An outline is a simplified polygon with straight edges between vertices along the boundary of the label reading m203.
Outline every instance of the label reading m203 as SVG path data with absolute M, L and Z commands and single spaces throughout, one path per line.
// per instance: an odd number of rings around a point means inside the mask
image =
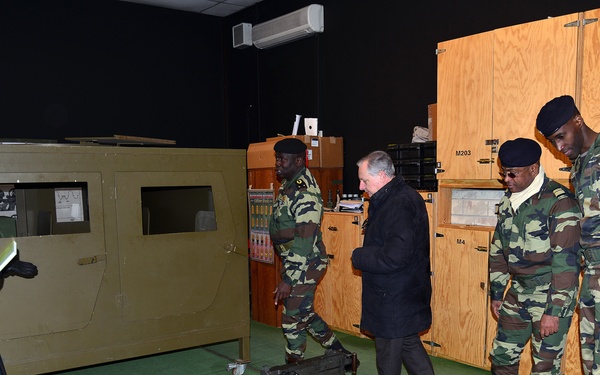
M 455 150 L 456 156 L 470 156 L 471 154 L 471 150 Z

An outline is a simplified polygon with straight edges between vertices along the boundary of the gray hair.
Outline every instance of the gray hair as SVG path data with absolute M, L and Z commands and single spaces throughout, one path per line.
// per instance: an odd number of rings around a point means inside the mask
M 374 151 L 363 157 L 357 162 L 357 166 L 360 166 L 363 162 L 367 162 L 367 170 L 370 175 L 375 176 L 382 170 L 388 177 L 393 178 L 395 175 L 395 169 L 392 160 L 390 156 L 387 152 L 378 150 L 379 151 Z

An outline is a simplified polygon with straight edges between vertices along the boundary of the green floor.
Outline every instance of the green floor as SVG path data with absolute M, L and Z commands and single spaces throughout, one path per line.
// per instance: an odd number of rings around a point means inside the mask
M 108 364 L 55 373 L 65 375 L 192 375 L 228 374 L 227 365 L 235 361 L 238 356 L 238 342 L 234 341 L 140 358 Z M 246 369 L 245 374 L 253 375 L 260 374 L 260 369 L 264 366 L 272 367 L 283 364 L 283 349 L 285 342 L 280 329 L 255 322 L 251 322 L 251 362 Z M 376 375 L 374 342 L 368 339 L 364 339 L 338 332 L 338 336 L 342 341 L 343 345 L 349 350 L 357 353 L 361 363 L 357 373 L 363 375 Z M 477 375 L 490 374 L 487 371 L 435 357 L 431 357 L 435 370 L 436 375 Z M 310 340 L 306 353 L 307 358 L 322 355 L 324 351 L 316 342 Z

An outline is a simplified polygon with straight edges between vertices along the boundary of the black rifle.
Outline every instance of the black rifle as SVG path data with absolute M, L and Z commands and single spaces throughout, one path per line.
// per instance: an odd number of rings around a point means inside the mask
M 300 362 L 273 367 L 263 366 L 260 373 L 262 375 L 344 375 L 347 368 L 352 368 L 352 375 L 356 374 L 356 357 L 355 353 L 351 356 L 339 351 L 330 350 L 326 350 L 325 354 L 321 356 L 299 361 Z

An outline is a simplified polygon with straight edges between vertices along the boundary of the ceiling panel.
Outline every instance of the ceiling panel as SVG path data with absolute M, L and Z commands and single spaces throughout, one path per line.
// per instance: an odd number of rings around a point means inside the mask
M 135 3 L 172 9 L 199 13 L 209 15 L 223 17 L 230 15 L 255 4 L 262 0 L 120 0 Z

